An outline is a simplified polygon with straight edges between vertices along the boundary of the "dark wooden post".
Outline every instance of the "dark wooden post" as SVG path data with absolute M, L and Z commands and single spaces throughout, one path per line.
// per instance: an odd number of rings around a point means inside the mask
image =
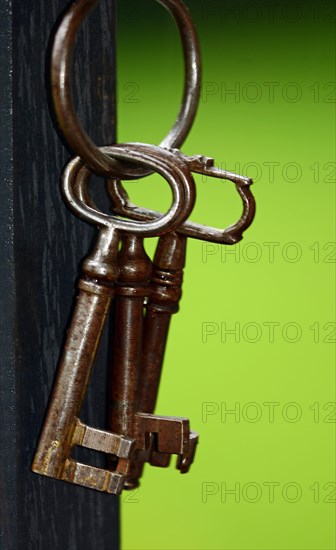
M 68 3 L 64 0 L 1 0 L 0 50 L 1 68 L 0 140 L 1 170 L 0 191 L 1 269 L 0 287 L 1 301 L 0 434 L 1 550 L 66 550 L 117 549 L 119 545 L 119 515 L 117 498 L 33 474 L 30 469 L 34 451 L 72 305 L 79 262 L 88 251 L 92 237 L 92 229 L 74 218 L 63 205 L 59 189 L 59 174 L 69 155 L 57 136 L 49 115 L 45 84 L 45 67 L 49 36 L 56 19 Z M 83 125 L 98 144 L 112 143 L 115 138 L 114 1 L 102 0 L 83 29 L 76 51 L 74 87 L 78 108 Z M 104 427 L 106 418 L 107 337 L 100 350 L 83 417 L 93 426 Z

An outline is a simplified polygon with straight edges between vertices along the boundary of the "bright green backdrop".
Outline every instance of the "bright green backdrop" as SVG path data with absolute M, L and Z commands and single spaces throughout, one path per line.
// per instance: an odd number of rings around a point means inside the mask
M 200 437 L 196 460 L 189 474 L 183 477 L 173 468 L 163 470 L 147 467 L 139 492 L 122 494 L 123 550 L 187 550 L 226 549 L 330 550 L 335 548 L 335 380 L 334 376 L 335 306 L 333 287 L 335 268 L 335 219 L 334 215 L 335 147 L 335 13 L 330 2 L 235 2 L 191 0 L 187 3 L 197 23 L 203 51 L 204 77 L 203 97 L 192 133 L 183 148 L 185 153 L 214 156 L 218 165 L 252 176 L 258 208 L 257 219 L 235 251 L 190 240 L 181 312 L 173 320 L 166 357 L 157 413 L 188 417 Z M 177 32 L 164 9 L 152 0 L 145 2 L 120 2 L 118 53 L 119 100 L 119 140 L 159 143 L 174 120 L 181 96 L 183 68 Z M 221 227 L 234 221 L 242 208 L 230 184 L 197 178 L 198 200 L 193 219 Z M 127 185 L 135 202 L 154 208 L 167 207 L 169 196 L 166 185 L 156 177 Z M 148 242 L 148 250 L 152 253 L 155 242 Z M 225 414 L 225 409 L 234 409 L 236 414 Z

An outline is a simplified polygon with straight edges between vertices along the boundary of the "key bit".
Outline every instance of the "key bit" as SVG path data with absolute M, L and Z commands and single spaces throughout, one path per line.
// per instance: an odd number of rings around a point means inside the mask
M 189 443 L 187 452 L 182 455 L 178 457 L 177 465 L 177 469 L 179 469 L 182 473 L 186 473 L 189 471 L 190 467 L 193 462 L 199 438 L 197 432 L 191 431 L 189 435 Z
M 136 426 L 137 430 L 136 447 L 141 451 L 149 450 L 146 459 L 152 466 L 165 467 L 169 466 L 171 455 L 178 455 L 177 468 L 183 473 L 187 472 L 194 458 L 198 436 L 197 432 L 191 432 L 189 428 L 189 420 L 185 418 L 159 416 L 151 414 L 138 413 L 136 416 Z
M 191 431 L 189 434 L 189 440 L 188 449 L 185 449 L 184 453 L 178 455 L 177 457 L 176 468 L 182 473 L 188 473 L 190 467 L 194 460 L 197 445 L 198 441 L 198 433 Z M 171 454 L 156 451 L 154 448 L 148 461 L 152 466 L 160 467 L 164 468 L 169 466 L 171 459 Z

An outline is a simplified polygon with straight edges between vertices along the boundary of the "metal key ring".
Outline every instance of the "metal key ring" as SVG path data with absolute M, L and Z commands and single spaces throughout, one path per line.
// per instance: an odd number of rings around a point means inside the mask
M 130 179 L 139 178 L 149 175 L 152 171 L 119 162 L 110 157 L 94 144 L 82 127 L 75 112 L 71 90 L 72 60 L 75 41 L 79 29 L 86 18 L 97 4 L 99 0 L 81 0 L 73 3 L 61 21 L 54 38 L 51 60 L 51 74 L 52 94 L 55 112 L 60 129 L 66 141 L 72 150 L 96 173 L 102 176 Z M 166 148 L 180 147 L 189 133 L 196 114 L 200 96 L 201 82 L 201 66 L 199 45 L 196 31 L 188 10 L 181 0 L 156 0 L 168 10 L 173 17 L 178 27 L 182 42 L 185 65 L 185 83 L 182 104 L 178 115 L 175 124 L 160 145 Z
M 64 199 L 71 210 L 82 219 L 99 227 L 105 227 L 134 233 L 145 237 L 157 236 L 176 229 L 187 219 L 193 208 L 196 196 L 194 179 L 186 163 L 182 162 L 173 154 L 156 146 L 144 144 L 135 145 L 131 144 L 119 144 L 106 148 L 102 148 L 103 152 L 111 153 L 114 158 L 135 163 L 155 171 L 165 178 L 172 190 L 173 198 L 172 206 L 166 214 L 157 216 L 154 220 L 137 222 L 119 218 L 113 215 L 107 215 L 97 210 L 90 201 L 82 199 L 79 189 L 83 187 L 87 188 L 89 179 L 92 174 L 79 157 L 70 160 L 63 172 L 61 180 L 61 188 Z

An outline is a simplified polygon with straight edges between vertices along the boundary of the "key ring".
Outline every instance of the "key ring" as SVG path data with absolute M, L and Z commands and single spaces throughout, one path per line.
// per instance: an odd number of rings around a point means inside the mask
M 72 65 L 73 50 L 77 34 L 82 24 L 97 4 L 99 0 L 81 0 L 73 3 L 65 14 L 55 34 L 51 58 L 51 74 L 52 94 L 55 112 L 60 129 L 66 141 L 75 154 L 81 157 L 87 166 L 96 173 L 102 176 L 115 177 L 126 179 L 137 179 L 151 174 L 150 170 L 119 162 L 94 144 L 81 125 L 74 109 L 71 87 Z M 178 27 L 183 47 L 185 66 L 185 81 L 183 98 L 181 107 L 175 123 L 160 145 L 166 148 L 173 148 L 181 146 L 188 134 L 195 118 L 200 97 L 201 81 L 201 69 L 200 50 L 196 31 L 188 10 L 181 0 L 156 0 L 168 10 L 173 17 Z
M 165 178 L 172 190 L 173 198 L 172 206 L 166 214 L 157 216 L 152 220 L 133 221 L 122 219 L 112 215 L 107 215 L 99 211 L 94 207 L 92 202 L 87 199 L 83 201 L 79 189 L 83 187 L 87 189 L 89 179 L 92 174 L 79 157 L 72 159 L 65 168 L 61 180 L 61 187 L 63 196 L 69 208 L 78 216 L 89 223 L 93 223 L 100 227 L 112 228 L 116 230 L 126 231 L 146 237 L 156 236 L 177 229 L 189 216 L 194 206 L 196 195 L 194 179 L 186 163 L 177 159 L 174 154 L 157 146 L 142 144 L 118 144 L 114 146 L 101 148 L 104 153 L 108 153 L 118 160 L 132 162 L 153 170 Z

